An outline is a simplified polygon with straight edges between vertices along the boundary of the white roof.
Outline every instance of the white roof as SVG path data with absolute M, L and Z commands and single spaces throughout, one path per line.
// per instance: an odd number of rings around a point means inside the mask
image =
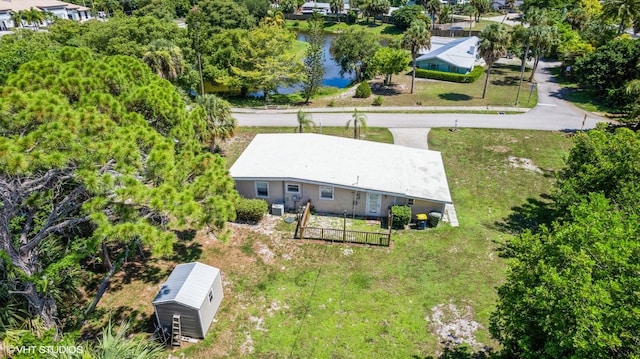
M 448 203 L 452 203 L 442 158 L 440 152 L 413 148 L 396 145 L 315 134 L 258 134 L 230 169 L 231 176 L 237 180 L 271 180 L 298 181 L 354 189 L 379 192 L 392 195 Z
M 169 302 L 179 303 L 192 308 L 198 310 L 207 296 L 212 286 L 214 281 L 219 274 L 220 270 L 214 267 L 197 262 L 183 264 L 177 265 L 159 291 L 152 304 L 170 303 Z
M 2 0 L 0 3 L 0 10 L 9 10 L 17 12 L 17 11 L 26 10 L 33 8 L 40 10 L 46 10 L 49 8 L 56 8 L 60 7 L 70 9 L 76 9 L 79 11 L 88 11 L 89 8 L 61 1 L 55 0 Z
M 473 68 L 476 60 L 476 55 L 479 38 L 474 36 L 454 40 L 436 48 L 431 51 L 416 58 L 416 61 L 423 61 L 435 58 L 455 66 L 462 68 Z

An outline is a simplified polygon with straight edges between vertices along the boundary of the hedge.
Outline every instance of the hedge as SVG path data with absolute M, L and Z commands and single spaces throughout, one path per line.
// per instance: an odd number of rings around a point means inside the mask
M 268 210 L 268 205 L 266 201 L 261 199 L 255 199 L 239 198 L 235 204 L 236 216 L 236 221 L 243 222 L 259 222 L 264 216 Z
M 397 229 L 404 229 L 406 225 L 410 223 L 412 216 L 412 212 L 410 207 L 408 206 L 395 205 L 391 207 L 391 212 L 393 217 L 393 221 L 392 228 Z
M 451 82 L 464 83 L 472 83 L 479 79 L 484 72 L 484 68 L 480 66 L 475 66 L 473 70 L 468 74 L 465 75 L 461 74 L 444 72 L 417 68 L 416 71 L 416 77 L 447 81 Z

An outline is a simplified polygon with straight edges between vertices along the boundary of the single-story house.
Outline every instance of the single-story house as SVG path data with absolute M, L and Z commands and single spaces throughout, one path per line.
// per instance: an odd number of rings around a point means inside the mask
M 301 14 L 311 14 L 315 11 L 323 15 L 332 14 L 331 9 L 330 3 L 310 1 L 311 2 L 305 2 L 301 7 Z M 350 8 L 348 1 L 344 3 L 342 13 L 345 15 Z
M 346 211 L 350 215 L 365 217 L 380 217 L 388 215 L 387 209 L 393 205 L 409 205 L 414 213 L 444 212 L 445 205 L 452 202 L 442 158 L 440 152 L 413 148 L 396 145 L 316 134 L 258 134 L 252 141 L 230 169 L 230 175 L 234 178 L 237 191 L 246 198 L 261 198 L 272 204 L 284 205 L 286 210 L 291 211 L 310 201 L 318 213 L 342 214 Z
M 416 58 L 416 66 L 420 68 L 437 71 L 456 73 L 463 74 L 467 74 L 473 70 L 476 62 L 479 58 L 478 49 L 479 38 L 475 36 L 460 38 L 449 42 L 422 55 Z
M 76 21 L 85 21 L 91 19 L 90 9 L 86 7 L 57 0 L 0 0 L 0 31 L 6 31 L 13 28 L 22 27 L 29 27 L 34 25 L 22 19 L 22 24 L 14 24 L 12 17 L 12 13 L 16 13 L 20 11 L 27 11 L 34 9 L 38 11 L 50 13 L 54 16 L 61 19 L 68 19 Z M 49 26 L 52 22 L 45 19 L 37 26 Z
M 176 317 L 181 336 L 196 338 L 204 338 L 223 299 L 223 290 L 220 269 L 197 262 L 183 264 L 177 265 L 159 291 L 152 303 L 154 307 L 157 321 L 160 326 L 171 332 L 176 325 L 174 319 Z M 171 333 L 175 335 L 175 329 Z
M 508 10 L 507 6 L 506 5 L 506 0 L 492 0 L 491 3 L 491 8 L 494 10 Z M 518 8 L 523 5 L 523 1 L 521 0 L 516 0 L 514 4 L 513 10 L 516 8 Z

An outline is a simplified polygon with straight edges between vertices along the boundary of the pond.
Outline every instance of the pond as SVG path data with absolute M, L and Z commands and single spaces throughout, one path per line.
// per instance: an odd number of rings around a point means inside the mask
M 336 36 L 328 34 L 324 36 L 323 48 L 324 60 L 324 75 L 322 83 L 322 86 L 341 88 L 347 87 L 354 80 L 354 74 L 349 73 L 345 73 L 343 78 L 340 74 L 340 67 L 334 60 L 330 52 L 331 43 Z M 299 85 L 293 85 L 295 86 L 283 87 L 279 87 L 276 91 L 280 94 L 289 94 L 301 91 L 303 86 Z M 308 34 L 300 31 L 297 35 L 297 40 L 307 42 Z M 263 91 L 259 91 L 249 94 L 252 96 L 263 96 Z

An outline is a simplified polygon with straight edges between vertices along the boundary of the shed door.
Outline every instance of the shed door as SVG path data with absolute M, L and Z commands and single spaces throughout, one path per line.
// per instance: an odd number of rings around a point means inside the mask
M 379 216 L 380 214 L 382 198 L 382 195 L 377 193 L 373 193 L 369 192 L 368 194 L 367 192 L 367 215 L 370 216 Z

